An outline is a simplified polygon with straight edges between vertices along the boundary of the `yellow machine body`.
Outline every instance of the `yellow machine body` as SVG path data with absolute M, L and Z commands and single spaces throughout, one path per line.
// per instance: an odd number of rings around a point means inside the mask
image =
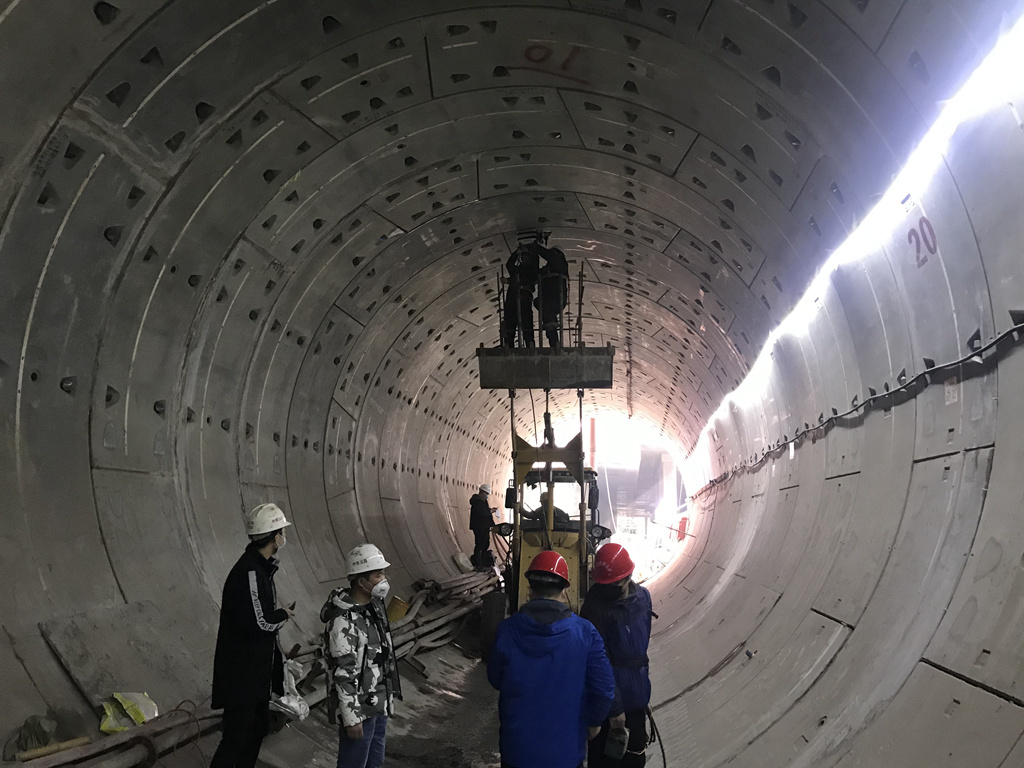
M 551 534 L 551 550 L 556 551 L 566 560 L 571 580 L 567 593 L 569 607 L 575 612 L 579 612 L 587 584 L 580 585 L 579 544 L 579 532 L 558 531 Z M 525 576 L 526 571 L 533 560 L 539 553 L 548 549 L 545 543 L 543 530 L 527 531 L 520 530 L 517 539 L 520 549 L 519 554 L 515 561 L 519 565 L 518 582 L 518 599 L 517 610 L 529 600 L 529 585 Z M 582 596 L 580 590 L 582 585 L 584 591 Z

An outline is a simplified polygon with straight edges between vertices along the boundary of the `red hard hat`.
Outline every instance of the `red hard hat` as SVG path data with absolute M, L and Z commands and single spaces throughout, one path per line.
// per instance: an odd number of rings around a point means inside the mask
M 627 551 L 622 545 L 615 543 L 608 543 L 600 548 L 596 553 L 591 575 L 595 582 L 601 584 L 609 584 L 617 582 L 629 576 L 633 573 L 635 566 Z
M 531 573 L 550 573 L 558 576 L 570 583 L 568 568 L 566 561 L 558 552 L 552 551 L 542 551 L 534 558 L 526 572 L 527 576 Z

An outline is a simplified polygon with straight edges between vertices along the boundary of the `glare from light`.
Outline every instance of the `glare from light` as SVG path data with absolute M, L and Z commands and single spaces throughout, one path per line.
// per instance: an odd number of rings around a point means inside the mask
M 880 252 L 906 219 L 907 213 L 927 189 L 942 164 L 955 132 L 962 124 L 987 114 L 999 107 L 1013 108 L 1012 95 L 1021 88 L 1018 73 L 1024 71 L 1024 17 L 1002 36 L 990 53 L 974 71 L 954 97 L 945 104 L 935 122 L 918 145 L 887 191 L 847 238 L 827 259 L 793 309 L 770 334 L 749 372 L 737 388 L 724 398 L 702 431 L 690 456 L 710 456 L 709 433 L 716 421 L 726 420 L 731 407 L 745 407 L 763 396 L 773 368 L 772 352 L 778 340 L 787 335 L 804 337 L 816 317 L 830 286 L 832 274 L 842 265 L 854 263 Z M 679 465 L 687 488 L 696 491 L 710 480 L 707 468 L 692 467 L 693 462 L 688 458 Z
M 641 447 L 646 446 L 666 451 L 678 468 L 686 457 L 681 448 L 674 440 L 665 436 L 659 426 L 640 413 L 630 417 L 620 411 L 605 407 L 599 407 L 584 416 L 584 449 L 589 453 L 589 428 L 586 421 L 592 417 L 597 419 L 596 452 L 599 461 L 604 465 L 618 467 L 635 467 L 639 465 Z M 581 429 L 578 419 L 568 418 L 553 424 L 557 444 L 563 445 Z M 588 463 L 593 459 L 588 455 L 586 459 Z
M 600 406 L 584 415 L 583 433 L 587 464 L 596 468 L 595 461 L 602 468 L 616 468 L 639 469 L 642 448 L 661 450 L 667 453 L 677 471 L 682 471 L 683 452 L 678 444 L 664 435 L 660 427 L 640 412 L 631 417 L 619 411 Z M 619 518 L 620 527 L 608 541 L 624 545 L 636 565 L 634 578 L 644 581 L 652 579 L 678 557 L 692 538 L 679 539 L 677 526 L 686 512 L 686 505 L 677 508 L 675 502 L 678 492 L 674 473 L 666 484 L 653 518 L 644 526 L 642 517 L 633 518 L 633 522 L 641 526 L 635 533 L 624 530 L 627 518 Z M 567 511 L 573 510 L 579 501 L 579 485 L 555 487 L 555 505 Z M 580 431 L 579 419 L 567 418 L 553 424 L 557 444 L 563 445 Z M 596 456 L 590 454 L 590 436 L 588 423 L 590 418 L 596 419 Z M 539 505 L 539 497 L 542 487 L 526 491 L 524 503 Z M 602 493 L 600 509 L 607 512 L 611 499 L 605 499 L 606 486 L 600 477 L 598 483 Z

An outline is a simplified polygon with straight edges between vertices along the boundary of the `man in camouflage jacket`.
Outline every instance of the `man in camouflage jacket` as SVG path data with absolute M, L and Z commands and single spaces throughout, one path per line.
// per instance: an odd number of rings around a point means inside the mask
M 399 678 L 384 601 L 387 591 L 384 567 L 388 565 L 374 545 L 360 545 L 373 550 L 368 556 L 357 547 L 349 556 L 350 587 L 333 590 L 321 611 L 321 620 L 325 622 L 324 642 L 329 678 L 329 715 L 339 723 L 339 768 L 377 768 L 383 763 L 387 720 L 393 714 L 394 696 L 401 698 Z M 374 570 L 352 573 L 353 569 L 369 564 Z

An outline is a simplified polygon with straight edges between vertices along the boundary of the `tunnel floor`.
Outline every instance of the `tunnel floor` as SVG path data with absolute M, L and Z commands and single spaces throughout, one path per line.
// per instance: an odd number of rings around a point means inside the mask
M 385 766 L 399 768 L 499 768 L 497 694 L 487 682 L 485 665 L 477 658 L 471 642 L 467 641 L 465 653 L 459 646 L 447 646 L 416 658 L 426 666 L 426 678 L 406 663 L 400 663 L 404 700 L 396 703 L 396 712 L 388 727 Z M 257 766 L 264 768 L 332 768 L 337 760 L 337 739 L 335 728 L 328 724 L 324 707 L 315 707 L 308 719 L 289 723 L 283 730 L 265 738 Z M 219 740 L 219 731 L 201 739 L 198 746 L 181 747 L 177 754 L 162 757 L 160 763 L 167 768 L 206 768 Z

